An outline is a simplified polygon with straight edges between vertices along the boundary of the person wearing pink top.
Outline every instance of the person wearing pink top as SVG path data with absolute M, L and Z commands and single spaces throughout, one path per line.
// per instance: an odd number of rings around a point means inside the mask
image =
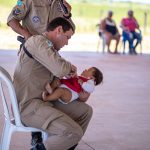
M 101 38 L 102 36 L 105 41 L 108 49 L 108 52 L 111 53 L 117 54 L 118 52 L 118 46 L 120 39 L 120 34 L 116 24 L 113 18 L 112 19 L 113 15 L 113 11 L 109 10 L 107 14 L 107 17 L 102 20 L 101 21 L 99 25 L 99 35 Z M 115 51 L 113 52 L 111 52 L 110 47 L 111 41 L 114 40 L 116 41 L 115 47 Z
M 142 38 L 140 33 L 136 32 L 136 29 L 140 30 L 139 29 L 139 25 L 137 21 L 134 16 L 134 12 L 131 10 L 128 11 L 128 16 L 127 18 L 123 18 L 121 21 L 121 26 L 123 30 L 122 36 L 123 36 L 125 42 L 127 40 L 129 43 L 129 53 L 132 54 L 137 54 L 135 50 L 138 44 L 141 42 Z M 136 38 L 136 42 L 134 46 L 134 41 Z

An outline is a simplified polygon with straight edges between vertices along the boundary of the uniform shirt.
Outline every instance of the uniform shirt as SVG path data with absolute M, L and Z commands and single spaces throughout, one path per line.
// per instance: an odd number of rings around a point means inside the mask
M 56 76 L 60 78 L 69 74 L 71 70 L 71 63 L 62 58 L 58 53 L 53 47 L 52 43 L 45 37 L 41 35 L 36 35 L 31 37 L 26 41 L 25 46 L 29 52 L 30 52 L 34 59 L 29 58 L 23 50 L 20 53 L 19 60 L 18 60 L 14 75 L 14 85 L 17 97 L 19 104 L 19 106 L 21 113 L 25 108 L 27 113 L 31 111 L 30 109 L 34 109 L 34 101 L 36 101 L 36 103 L 40 103 L 43 101 L 37 101 L 37 99 L 42 99 L 41 95 L 45 88 L 46 83 L 52 81 L 54 76 Z M 26 107 L 30 104 L 32 104 L 28 107 Z
M 122 22 L 124 26 L 129 28 L 129 31 L 135 31 L 135 30 L 138 26 L 138 24 L 135 18 L 124 18 L 122 21 Z
M 47 24 L 53 19 L 57 17 L 65 17 L 62 15 L 64 15 L 63 11 L 59 2 L 59 0 L 23 0 L 14 7 L 11 12 L 7 20 L 7 23 L 14 18 L 20 21 L 22 20 L 22 23 L 23 27 L 27 28 L 30 33 L 34 35 L 36 34 L 40 34 L 46 31 Z M 75 26 L 71 19 L 68 19 L 73 26 L 75 29 Z

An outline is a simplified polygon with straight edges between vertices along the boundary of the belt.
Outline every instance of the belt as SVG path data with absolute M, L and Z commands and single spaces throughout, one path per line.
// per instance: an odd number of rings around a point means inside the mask
M 23 49 L 24 51 L 27 55 L 29 57 L 33 59 L 34 59 L 31 53 L 27 50 L 25 46 L 23 44 Z

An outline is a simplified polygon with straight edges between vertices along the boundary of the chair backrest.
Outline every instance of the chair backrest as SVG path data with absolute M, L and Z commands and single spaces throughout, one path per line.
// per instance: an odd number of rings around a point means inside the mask
M 7 93 L 9 94 L 12 108 L 13 113 L 15 121 L 15 125 L 18 126 L 23 126 L 20 119 L 20 114 L 19 112 L 17 100 L 15 90 L 13 86 L 12 80 L 10 75 L 4 68 L 0 66 L 0 91 L 2 99 L 4 110 L 5 119 L 11 123 L 11 110 L 9 110 L 8 103 L 8 101 L 6 97 L 6 92 L 4 92 L 4 84 L 3 84 L 4 82 L 7 87 Z

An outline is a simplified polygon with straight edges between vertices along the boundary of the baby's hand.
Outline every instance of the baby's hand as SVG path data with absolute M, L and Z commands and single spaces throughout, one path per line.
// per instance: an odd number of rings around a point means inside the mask
M 48 94 L 45 90 L 42 94 L 42 97 L 43 101 L 47 101 L 47 94 Z
M 88 99 L 90 95 L 91 94 L 85 91 L 83 91 L 79 93 L 79 100 L 83 102 L 86 102 Z
M 77 75 L 77 67 L 73 65 L 71 67 L 71 72 L 68 74 L 72 77 L 76 77 Z
M 52 93 L 52 89 L 50 84 L 48 82 L 45 87 L 45 88 L 50 95 Z
M 84 82 L 80 79 L 78 79 L 78 82 L 81 86 L 83 83 Z

